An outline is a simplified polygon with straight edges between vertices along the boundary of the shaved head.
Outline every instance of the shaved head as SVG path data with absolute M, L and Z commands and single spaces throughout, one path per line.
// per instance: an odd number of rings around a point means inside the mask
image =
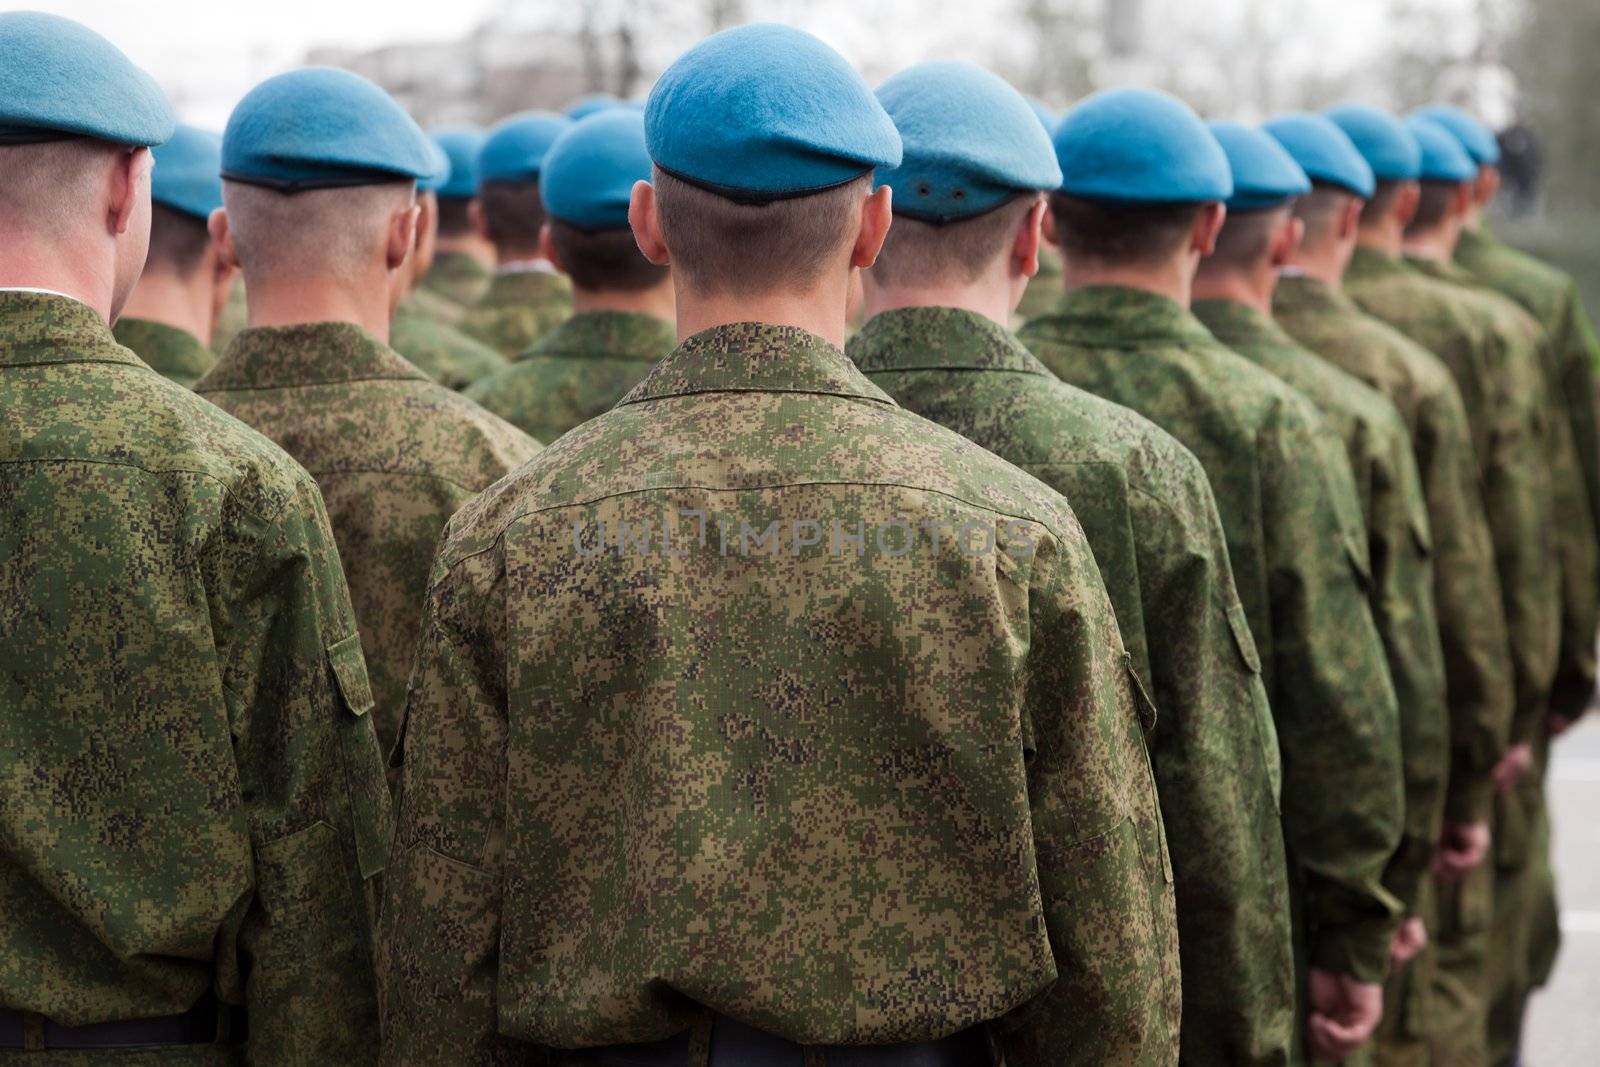
M 291 194 L 228 180 L 224 185 L 224 199 L 230 233 L 237 257 L 247 276 L 269 277 L 290 274 L 353 279 L 369 271 L 373 262 L 381 258 L 392 218 L 415 203 L 415 186 L 410 181 L 361 186 L 312 190 Z
M 90 203 L 107 185 L 114 164 L 128 150 L 84 137 L 44 143 L 0 148 L 0 213 L 12 221 L 26 221 L 42 230 L 57 231 L 81 221 Z
M 1246 271 L 1257 267 L 1270 253 L 1272 244 L 1280 226 L 1290 217 L 1291 208 L 1287 205 L 1278 208 L 1229 214 L 1219 234 L 1213 253 L 1202 262 L 1202 271 L 1208 268 Z

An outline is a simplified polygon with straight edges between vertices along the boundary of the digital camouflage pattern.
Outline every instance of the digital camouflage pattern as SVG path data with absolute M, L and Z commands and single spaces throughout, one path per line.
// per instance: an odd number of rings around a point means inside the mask
M 553 441 L 569 430 L 609 409 L 649 373 L 654 364 L 676 346 L 674 324 L 649 314 L 604 311 L 577 313 L 541 339 L 515 363 L 467 391 L 468 397 L 541 441 Z
M 1037 272 L 1027 283 L 1023 297 L 1014 315 L 1014 319 L 1021 322 L 1051 310 L 1062 295 L 1063 285 L 1063 263 L 1060 252 L 1052 245 L 1041 243 L 1039 251 Z
M 464 310 L 476 306 L 489 290 L 494 271 L 474 257 L 465 253 L 452 251 L 438 251 L 428 272 L 420 286 L 458 305 Z
M 0 931 L 0 1004 L 69 1025 L 183 1014 L 208 991 L 248 1009 L 251 1064 L 372 1063 L 378 1035 L 371 952 L 390 815 L 384 771 L 369 712 L 372 702 L 339 561 L 315 483 L 273 444 L 139 362 L 88 307 L 60 296 L 0 291 L 0 660 Z M 227 1063 L 237 1056 L 221 1046 L 185 1046 L 146 1062 Z M 113 1053 L 23 1055 L 39 1062 L 105 1062 Z
M 1399 905 L 1381 884 L 1385 866 L 1399 844 L 1404 810 L 1396 703 L 1380 640 L 1365 597 L 1368 572 L 1365 543 L 1352 543 L 1346 517 L 1360 508 L 1356 500 L 1336 501 L 1318 440 L 1321 417 L 1288 386 L 1221 346 L 1185 308 L 1164 297 L 1130 288 L 1101 286 L 1078 289 L 1022 330 L 1021 341 L 1063 380 L 1142 413 L 1186 445 L 1206 468 L 1220 512 L 1240 597 L 1261 657 L 1283 761 L 1283 827 L 1308 925 L 1309 963 L 1369 981 L 1382 980 Z
M 1505 748 L 1513 706 L 1509 645 L 1494 552 L 1472 440 L 1461 396 L 1448 370 L 1436 357 L 1388 325 L 1366 314 L 1341 290 L 1303 274 L 1280 277 L 1273 304 L 1274 320 L 1302 345 L 1390 399 L 1407 425 L 1427 505 L 1433 546 L 1434 589 L 1446 677 L 1451 755 L 1444 817 L 1458 823 L 1488 822 L 1492 811 L 1492 770 Z
M 1082 529 L 1058 494 L 974 445 L 898 408 L 829 344 L 796 328 L 740 323 L 690 337 L 613 410 L 580 426 L 454 517 L 435 564 L 402 747 L 400 821 L 379 949 L 386 1063 L 508 1062 L 529 1057 L 528 1042 L 563 1047 L 656 1040 L 694 1026 L 710 1009 L 801 1043 L 900 1043 L 995 1019 L 1009 1065 L 1176 1064 L 1180 992 L 1170 869 L 1141 731 L 1148 714 Z
M 516 270 L 497 273 L 483 299 L 468 311 L 461 324 L 463 331 L 495 349 L 509 359 L 519 359 L 539 339 L 550 332 L 571 314 L 571 287 L 565 276 L 543 270 Z
M 1409 912 L 1415 914 L 1421 884 L 1429 871 L 1441 825 L 1449 746 L 1443 662 L 1435 607 L 1428 517 L 1407 429 L 1391 403 L 1368 387 L 1302 347 L 1267 316 L 1241 302 L 1205 299 L 1194 304 L 1194 315 L 1226 346 L 1285 382 L 1314 404 L 1345 450 L 1329 467 L 1353 475 L 1365 525 L 1355 535 L 1367 539 L 1372 577 L 1367 596 L 1383 643 L 1400 713 L 1401 748 L 1406 789 L 1406 819 L 1400 847 L 1391 861 L 1384 882 Z
M 455 393 L 435 383 L 359 327 L 348 323 L 327 322 L 296 326 L 246 329 L 197 388 L 202 396 L 275 440 L 316 479 L 328 509 L 349 585 L 377 705 L 376 728 L 386 753 L 396 737 L 412 655 L 418 636 L 430 562 L 445 522 L 466 500 L 534 455 L 539 444 Z
M 135 352 L 141 360 L 164 377 L 186 388 L 191 388 L 215 364 L 216 356 L 190 333 L 179 328 L 149 320 L 123 317 L 113 325 L 113 334 L 118 343 Z
M 1205 471 L 1181 444 L 1141 416 L 1059 381 L 1004 328 L 971 312 L 948 308 L 912 308 L 879 313 L 851 342 L 846 351 L 867 376 L 904 406 L 984 446 L 1062 493 L 1085 529 L 1135 668 L 1158 709 L 1149 744 L 1173 864 L 1183 973 L 1182 1062 L 1189 1067 L 1287 1064 L 1292 1040 L 1295 994 L 1285 851 L 1278 809 L 1279 753 L 1255 647 L 1235 590 L 1222 529 Z
M 456 327 L 421 310 L 408 297 L 397 309 L 391 325 L 390 346 L 438 383 L 460 392 L 474 383 L 506 368 L 510 364 L 496 350 L 469 336 Z

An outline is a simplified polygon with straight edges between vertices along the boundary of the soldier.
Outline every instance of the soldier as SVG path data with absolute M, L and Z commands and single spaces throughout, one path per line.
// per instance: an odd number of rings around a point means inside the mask
M 159 373 L 189 388 L 215 363 L 215 357 L 200 338 L 209 338 L 238 273 L 221 259 L 206 230 L 210 213 L 221 205 L 220 136 L 181 124 L 171 140 L 155 149 L 151 183 L 152 215 L 149 254 L 142 274 L 113 330 L 114 336 Z
M 869 319 L 846 351 L 867 376 L 905 405 L 1015 462 L 1070 499 L 1104 577 L 1135 669 L 1158 709 L 1150 749 L 1173 864 L 1183 971 L 1182 1063 L 1195 1067 L 1285 1064 L 1292 1041 L 1295 1002 L 1287 872 L 1278 807 L 1279 756 L 1256 649 L 1244 621 L 1210 484 L 1197 460 L 1176 440 L 1137 414 L 1059 381 L 1006 328 L 1038 254 L 1045 191 L 1057 188 L 1062 176 L 1048 134 L 1034 128 L 1023 98 L 995 75 L 963 64 L 930 62 L 890 78 L 877 92 L 905 142 L 903 165 L 878 176 L 894 193 L 896 218 L 883 252 L 865 276 Z
M 900 137 L 860 77 L 820 41 L 788 26 L 750 25 L 701 41 L 657 81 L 645 118 L 654 181 L 635 187 L 630 215 L 643 252 L 673 270 L 682 342 L 619 406 L 581 426 L 453 520 L 437 558 L 402 750 L 402 819 L 380 953 L 386 1062 L 416 1064 L 535 1058 L 575 1064 L 993 1064 L 992 1038 L 1014 1067 L 1069 1063 L 1176 1064 L 1177 952 L 1169 869 L 1139 723 L 1140 696 L 1082 529 L 1058 494 L 971 443 L 899 409 L 842 354 L 850 273 L 872 263 L 890 223 L 890 191 L 870 189 L 872 170 L 901 162 Z
M 1013 317 L 1014 321 L 1022 321 L 1049 310 L 1059 298 L 1062 286 L 1061 276 L 1062 266 L 1059 251 L 1046 239 L 1040 246 L 1038 270 L 1029 281 L 1021 301 Z M 1048 137 L 1053 137 L 1054 131 L 1061 118 L 1060 114 L 1034 98 L 1028 98 L 1029 104 Z
M 1385 987 L 1388 1007 L 1378 1041 L 1378 1061 L 1384 1064 L 1428 1064 L 1436 1048 L 1443 1062 L 1473 1062 L 1458 1044 L 1473 1031 L 1474 1008 L 1482 996 L 1446 977 L 1435 991 L 1441 953 L 1466 953 L 1485 927 L 1492 871 L 1482 863 L 1488 851 L 1494 769 L 1505 748 L 1513 704 L 1508 637 L 1487 516 L 1464 405 L 1450 373 L 1437 358 L 1384 323 L 1365 314 L 1340 290 L 1346 267 L 1354 252 L 1364 204 L 1376 191 L 1374 172 L 1344 132 L 1321 115 L 1292 115 L 1269 122 L 1266 127 L 1311 177 L 1314 188 L 1294 208 L 1305 234 L 1281 276 L 1272 302 L 1275 319 L 1298 341 L 1391 399 L 1408 425 L 1431 520 L 1435 585 L 1450 723 L 1450 766 L 1432 896 L 1422 901 L 1430 941 L 1409 968 L 1397 970 Z
M 1342 443 L 1344 454 L 1330 461 L 1330 469 L 1353 474 L 1363 522 L 1352 534 L 1368 544 L 1371 572 L 1368 599 L 1383 642 L 1401 716 L 1401 750 L 1406 786 L 1406 817 L 1400 848 L 1391 860 L 1383 880 L 1408 915 L 1390 952 L 1395 966 L 1408 964 L 1427 940 L 1419 898 L 1440 829 L 1448 747 L 1443 661 L 1432 589 L 1431 543 L 1424 500 L 1407 430 L 1392 404 L 1375 391 L 1303 348 L 1270 318 L 1279 269 L 1289 263 L 1304 228 L 1293 216 L 1293 201 L 1311 192 L 1310 178 L 1269 134 L 1235 123 L 1214 123 L 1211 129 L 1228 155 L 1235 189 L 1214 252 L 1202 261 L 1195 280 L 1193 312 L 1221 342 L 1290 385 L 1315 405 Z
M 674 348 L 674 297 L 669 270 L 645 260 L 628 225 L 628 210 L 633 184 L 650 179 L 651 162 L 645 147 L 643 117 L 636 111 L 611 108 L 576 123 L 558 138 L 545 160 L 540 188 L 547 217 L 541 240 L 542 256 L 572 280 L 574 315 L 538 341 L 518 362 L 471 388 L 467 396 L 540 440 L 551 441 L 610 407 L 649 373 L 654 363 Z
M 411 653 L 418 635 L 429 561 L 445 521 L 470 497 L 527 460 L 539 446 L 523 434 L 422 374 L 384 344 L 395 303 L 409 279 L 407 263 L 415 244 L 414 182 L 434 173 L 435 157 L 416 124 L 378 87 L 352 73 L 311 67 L 269 79 L 248 93 L 231 115 L 222 143 L 225 210 L 212 217 L 213 233 L 229 259 L 242 267 L 250 292 L 250 324 L 196 388 L 203 396 L 280 443 L 317 479 L 330 511 L 372 676 L 379 738 L 388 747 L 396 737 Z
M 572 124 L 560 115 L 530 111 L 504 120 L 492 130 L 478 157 L 479 195 L 473 215 L 479 235 L 493 244 L 499 267 L 486 293 L 464 319 L 463 329 L 509 358 L 518 358 L 571 313 L 571 286 L 543 255 L 540 242 L 545 217 L 540 192 L 540 175 L 545 156 L 555 139 Z
M 1067 294 L 1052 313 L 1034 320 L 1020 333 L 1024 343 L 1063 379 L 1140 412 L 1183 442 L 1206 468 L 1217 500 L 1248 626 L 1262 652 L 1263 673 L 1283 755 L 1283 813 L 1301 960 L 1310 969 L 1300 985 L 1307 1046 L 1316 1057 L 1337 1058 L 1364 1044 L 1381 1015 L 1381 987 L 1400 908 L 1381 880 L 1399 842 L 1403 809 L 1397 711 L 1379 637 L 1363 592 L 1369 577 L 1366 544 L 1346 533 L 1359 523 L 1359 504 L 1328 468 L 1321 416 L 1290 387 L 1218 343 L 1188 311 L 1193 274 L 1220 227 L 1233 185 L 1225 153 L 1193 112 L 1169 96 L 1144 90 L 1118 90 L 1094 96 L 1066 116 L 1054 139 L 1065 182 L 1051 200 L 1052 223 L 1064 257 Z
M 378 1038 L 371 956 L 378 884 L 390 827 L 383 767 L 368 712 L 372 701 L 337 554 L 315 483 L 277 446 L 145 366 L 109 330 L 140 274 L 150 230 L 150 152 L 174 133 L 174 115 L 154 81 L 91 30 L 52 15 L 0 13 L 0 405 L 6 429 L 0 438 L 0 868 L 0 1059 L 56 1064 L 370 1064 Z
M 477 304 L 488 290 L 493 274 L 494 246 L 479 234 L 474 222 L 478 192 L 477 159 L 486 138 L 480 131 L 468 129 L 453 129 L 435 134 L 433 139 L 449 160 L 449 176 L 435 192 L 438 200 L 438 232 L 434 259 L 422 282 L 423 288 L 451 300 L 464 311 Z

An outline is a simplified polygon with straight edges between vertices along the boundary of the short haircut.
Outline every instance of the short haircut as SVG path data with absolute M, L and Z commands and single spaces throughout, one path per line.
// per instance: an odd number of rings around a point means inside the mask
M 472 198 L 458 197 L 437 197 L 438 235 L 443 238 L 455 238 L 473 236 L 473 231 L 470 210 Z
M 82 222 L 86 202 L 95 195 L 109 175 L 112 159 L 131 150 L 89 138 L 67 138 L 43 143 L 0 147 L 0 214 L 26 226 L 28 231 L 57 236 Z
M 1128 203 L 1085 199 L 1059 192 L 1051 195 L 1050 206 L 1055 220 L 1058 242 L 1065 258 L 1092 262 L 1133 265 L 1148 265 L 1169 259 L 1183 248 L 1204 205 L 1193 203 Z
M 506 182 L 497 181 L 482 183 L 479 198 L 490 240 L 504 257 L 533 259 L 539 257 L 540 233 L 546 219 L 537 181 Z
M 146 272 L 165 272 L 181 277 L 188 277 L 198 268 L 210 244 L 207 221 L 159 204 L 153 204 L 151 235 L 146 267 Z
M 1407 236 L 1425 233 L 1433 230 L 1448 218 L 1452 211 L 1454 200 L 1460 189 L 1460 182 L 1422 181 L 1417 210 L 1405 231 Z
M 1364 226 L 1380 222 L 1387 218 L 1392 211 L 1398 194 L 1405 183 L 1398 180 L 1381 180 L 1376 183 L 1374 195 L 1364 205 L 1360 220 Z
M 671 268 L 652 264 L 641 252 L 631 229 L 625 227 L 587 231 L 553 218 L 549 222 L 551 238 L 562 267 L 576 288 L 587 291 L 617 291 L 632 292 L 648 289 L 666 280 Z
M 1355 194 L 1341 187 L 1321 182 L 1313 182 L 1312 192 L 1298 199 L 1294 206 L 1294 214 L 1305 226 L 1304 245 L 1309 248 L 1319 247 L 1333 236 L 1333 229 L 1349 203 L 1359 199 Z
M 977 280 L 998 258 L 1007 253 L 1020 226 L 1039 199 L 1037 195 L 1019 194 L 992 210 L 971 218 L 940 224 L 897 215 L 873 270 L 874 278 L 881 284 L 914 287 L 923 287 L 941 284 L 969 284 Z
M 233 243 L 246 275 L 270 276 L 312 273 L 342 277 L 354 276 L 367 267 L 394 212 L 415 201 L 415 185 L 408 181 L 304 191 L 293 194 L 233 181 L 224 181 L 224 197 Z
M 1258 266 L 1268 253 L 1274 233 L 1280 225 L 1291 217 L 1292 206 L 1286 203 L 1272 208 L 1229 214 L 1219 232 L 1213 253 L 1202 261 L 1201 270 L 1207 269 L 1237 271 L 1249 270 Z
M 810 288 L 853 243 L 857 233 L 859 203 L 869 190 L 870 175 L 807 196 L 745 205 L 655 169 L 653 177 L 659 223 L 677 277 L 687 288 L 704 293 L 735 293 Z

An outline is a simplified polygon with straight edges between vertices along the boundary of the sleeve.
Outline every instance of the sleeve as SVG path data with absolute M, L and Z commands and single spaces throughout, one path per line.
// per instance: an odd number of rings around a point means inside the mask
M 1339 489 L 1354 494 L 1348 467 L 1337 483 L 1317 445 L 1318 415 L 1284 404 L 1257 439 L 1277 692 L 1272 694 L 1283 762 L 1283 805 L 1286 843 L 1304 881 L 1312 965 L 1370 981 L 1381 981 L 1387 969 L 1388 947 L 1399 922 L 1399 904 L 1382 885 L 1383 871 L 1399 843 L 1404 807 L 1397 708 L 1381 642 L 1367 601 L 1364 546 L 1349 545 L 1348 525 L 1341 517 L 1359 504 L 1334 498 Z
M 255 893 L 239 920 L 237 973 L 231 984 L 241 987 L 249 1021 L 250 1064 L 373 1063 L 378 1036 L 372 950 L 378 898 L 390 824 L 389 797 L 370 713 L 373 703 L 339 560 L 320 495 L 307 478 L 274 520 L 242 516 L 224 584 L 225 683 L 256 869 Z
M 1600 398 L 1600 340 L 1583 305 L 1575 284 L 1570 284 L 1561 323 L 1554 338 L 1560 367 L 1560 383 L 1592 515 L 1596 517 L 1597 536 L 1600 536 L 1600 427 L 1600 413 L 1597 408 Z
M 1155 1065 L 1176 1062 L 1180 1003 L 1177 936 L 1169 863 L 1142 733 L 1139 695 L 1102 581 L 1075 522 L 1073 540 L 1044 542 L 1033 559 L 1029 593 L 1031 631 L 1027 688 L 1027 778 L 1040 891 L 1058 978 L 1048 990 L 999 1024 L 1006 1063 L 1014 1067 L 1052 1067 L 1064 1063 Z

